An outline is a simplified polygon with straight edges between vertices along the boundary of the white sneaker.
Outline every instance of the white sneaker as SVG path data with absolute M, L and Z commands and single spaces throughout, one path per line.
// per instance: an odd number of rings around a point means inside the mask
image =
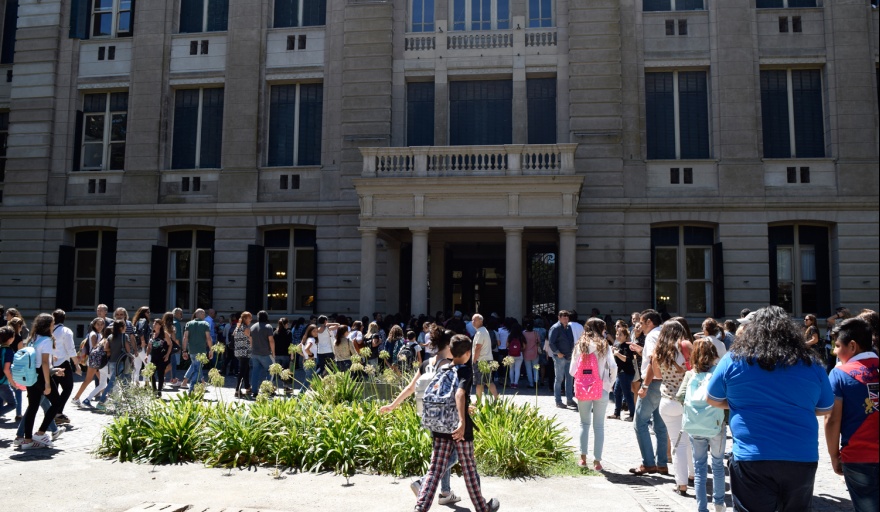
M 487 503 L 487 507 L 490 512 L 495 512 L 500 509 L 500 504 L 497 498 L 491 498 Z
M 35 434 L 32 436 L 33 442 L 42 444 L 49 448 L 53 448 L 52 438 L 47 434 L 45 433 L 41 435 L 39 434 Z
M 74 399 L 70 401 L 73 405 L 79 408 L 82 408 L 83 406 L 80 400 L 78 399 Z
M 59 429 L 54 432 L 52 432 L 51 436 L 51 440 L 54 442 L 56 440 L 62 435 L 63 431 L 60 429 Z
M 23 437 L 16 437 L 13 442 L 13 447 L 17 448 L 22 446 L 22 445 L 24 441 Z
M 450 491 L 449 495 L 439 497 L 438 502 L 441 505 L 450 505 L 461 501 L 461 498 L 457 496 L 454 492 Z
M 724 504 L 716 504 L 714 506 L 715 508 L 715 512 L 725 512 L 726 510 L 726 505 Z
M 37 449 L 48 448 L 50 447 L 38 441 L 34 440 L 34 441 L 27 443 L 22 443 L 21 450 L 28 450 Z
M 421 485 L 421 480 L 416 480 L 410 484 L 410 488 L 416 497 L 418 497 L 420 493 Z

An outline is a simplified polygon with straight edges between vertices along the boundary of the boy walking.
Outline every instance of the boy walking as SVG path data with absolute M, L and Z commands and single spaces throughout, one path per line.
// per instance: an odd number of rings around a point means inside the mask
M 487 501 L 483 498 L 475 465 L 473 445 L 473 422 L 468 411 L 469 401 L 469 391 L 473 383 L 473 374 L 472 365 L 467 364 L 471 357 L 472 343 L 469 337 L 462 335 L 455 335 L 451 342 L 454 370 L 444 370 L 457 372 L 458 384 L 455 393 L 455 401 L 458 417 L 458 427 L 451 433 L 432 432 L 433 440 L 433 449 L 430 466 L 421 488 L 415 508 L 415 512 L 424 512 L 429 510 L 442 475 L 448 466 L 448 461 L 454 449 L 458 455 L 467 489 L 476 512 L 496 512 L 499 508 L 499 501 L 494 498 Z

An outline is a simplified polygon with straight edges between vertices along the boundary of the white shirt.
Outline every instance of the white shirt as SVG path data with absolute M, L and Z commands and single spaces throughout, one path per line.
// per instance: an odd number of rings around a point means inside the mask
M 33 346 L 36 352 L 36 368 L 41 368 L 42 364 L 43 355 L 47 353 L 50 357 L 50 362 L 53 352 L 52 338 L 47 336 L 39 336 L 35 341 Z
M 480 361 L 484 360 L 488 361 L 492 361 L 491 346 L 491 339 L 488 330 L 485 326 L 481 326 L 476 332 L 474 336 L 474 347 L 481 344 L 481 350 L 479 354 L 477 354 L 476 361 Z
M 332 347 L 333 337 L 333 333 L 330 329 L 325 327 L 324 332 L 317 332 L 317 354 L 329 354 L 333 353 Z
M 360 345 L 364 344 L 363 343 L 363 333 L 357 330 L 350 332 L 349 337 L 350 341 L 352 341 L 352 343 L 356 343 Z
M 510 333 L 506 328 L 502 326 L 497 330 L 498 348 L 500 350 L 507 350 L 507 341 Z
M 716 336 L 708 336 L 709 339 L 715 347 L 719 357 L 719 360 L 728 352 L 722 341 Z
M 315 355 L 315 338 L 311 337 L 308 337 L 305 342 L 302 343 L 303 354 L 306 359 L 314 359 Z M 311 352 L 313 355 L 309 356 L 308 352 Z
M 612 390 L 617 374 L 617 366 L 614 360 L 613 348 L 609 345 L 606 350 L 604 361 L 597 353 L 597 363 L 600 377 L 603 382 L 603 388 L 607 393 Z M 576 342 L 572 355 L 569 372 L 572 377 L 577 376 L 577 369 L 581 355 L 578 342 Z M 594 343 L 590 343 L 588 349 L 588 353 L 596 353 L 596 347 Z
M 53 364 L 61 364 L 69 359 L 77 356 L 76 346 L 74 342 L 72 330 L 60 324 L 56 326 L 53 334 L 56 341 L 53 353 L 54 359 Z
M 651 330 L 645 337 L 645 344 L 642 353 L 641 375 L 645 376 L 651 361 L 651 357 L 653 354 L 661 329 L 659 326 Z M 655 375 L 653 380 L 660 380 L 660 377 Z
M 576 346 L 578 342 L 585 331 L 583 325 L 577 322 L 570 322 L 568 324 L 572 331 L 573 339 Z

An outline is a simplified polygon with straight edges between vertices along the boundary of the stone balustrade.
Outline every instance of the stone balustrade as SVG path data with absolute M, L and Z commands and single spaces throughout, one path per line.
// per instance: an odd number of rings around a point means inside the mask
M 484 31 L 482 32 L 459 32 L 447 34 L 447 49 L 452 50 L 483 49 L 512 48 L 514 45 L 514 37 L 512 32 L 494 31 Z
M 362 148 L 363 162 L 362 177 L 432 177 L 455 176 L 538 175 L 574 175 L 574 154 L 578 144 L 531 144 L 520 145 L 463 146 Z
M 525 34 L 525 47 L 557 47 L 557 33 L 555 29 L 550 30 L 542 29 L 537 31 L 529 30 Z
M 407 35 L 405 38 L 405 51 L 419 51 L 434 50 L 436 46 L 436 40 L 435 36 L 413 35 Z

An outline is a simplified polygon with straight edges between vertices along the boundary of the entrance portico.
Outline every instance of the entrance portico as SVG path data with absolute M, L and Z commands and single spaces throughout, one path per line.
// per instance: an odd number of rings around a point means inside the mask
M 387 287 L 396 284 L 401 246 L 411 247 L 411 278 L 407 300 L 410 312 L 415 315 L 457 307 L 489 314 L 480 305 L 488 299 L 494 306 L 503 305 L 505 316 L 522 317 L 527 295 L 525 257 L 536 244 L 558 247 L 554 263 L 559 274 L 558 307 L 573 307 L 575 300 L 575 249 L 577 205 L 584 177 L 574 175 L 573 163 L 574 143 L 545 146 L 492 146 L 489 160 L 473 147 L 447 148 L 364 148 L 364 177 L 354 180 L 360 204 L 361 259 L 360 278 L 360 313 L 367 316 L 376 310 L 377 242 L 379 238 L 388 241 Z M 465 287 L 456 292 L 454 275 L 446 267 L 448 261 L 460 262 L 465 258 L 475 262 L 460 267 L 483 276 L 475 281 L 473 276 L 458 275 Z M 386 309 L 397 310 L 393 290 L 386 298 Z M 460 165 L 452 170 L 448 164 L 457 158 Z M 533 165 L 539 152 L 542 165 Z M 447 165 L 442 169 L 437 168 L 439 160 Z M 523 170 L 522 161 L 533 162 Z M 503 278 L 503 293 L 497 289 Z M 450 155 L 453 150 L 467 155 Z M 480 285 L 495 288 L 479 290 Z

